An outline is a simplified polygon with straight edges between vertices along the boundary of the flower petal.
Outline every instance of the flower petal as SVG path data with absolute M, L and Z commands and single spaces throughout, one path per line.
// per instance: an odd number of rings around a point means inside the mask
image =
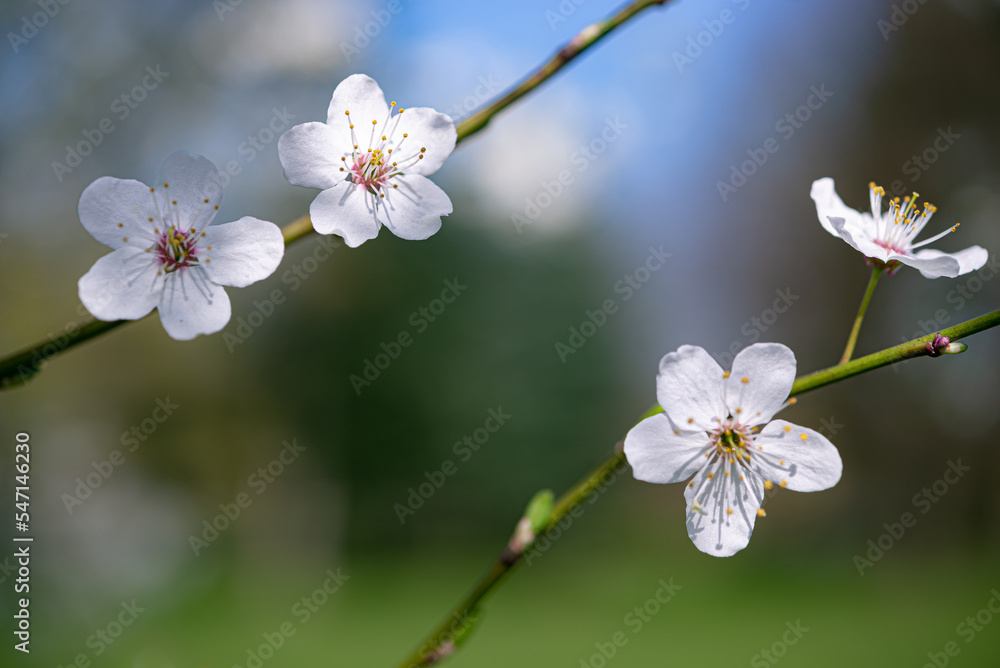
M 87 231 L 100 242 L 113 248 L 120 248 L 126 245 L 124 238 L 134 238 L 137 246 L 145 242 L 145 246 L 153 241 L 152 224 L 148 222 L 148 217 L 159 218 L 149 187 L 137 180 L 126 180 L 109 177 L 101 177 L 89 185 L 81 195 L 78 210 L 81 222 Z
M 721 557 L 731 556 L 746 547 L 752 534 L 757 514 L 764 496 L 763 481 L 751 474 L 742 474 L 739 466 L 716 461 L 700 470 L 685 487 L 684 495 L 687 502 L 687 527 L 690 539 L 699 550 L 709 555 Z
M 442 228 L 441 216 L 450 214 L 453 210 L 450 199 L 447 194 L 431 181 L 423 176 L 414 174 L 395 177 L 390 181 L 400 187 L 386 189 L 387 196 L 382 201 L 377 214 L 379 221 L 386 225 L 398 237 L 410 240 L 425 240 Z
M 293 185 L 315 188 L 328 189 L 345 179 L 345 173 L 340 170 L 345 166 L 341 158 L 350 153 L 352 147 L 351 143 L 343 143 L 343 138 L 328 125 L 320 122 L 310 122 L 295 126 L 281 136 L 278 142 L 279 159 L 283 167 L 285 179 Z
M 155 186 L 161 208 L 160 213 L 168 218 L 163 223 L 176 225 L 180 229 L 194 228 L 200 230 L 211 222 L 222 199 L 223 188 L 220 174 L 214 164 L 206 158 L 180 150 L 172 153 L 166 158 L 159 171 Z
M 685 345 L 661 358 L 657 380 L 657 397 L 660 405 L 674 423 L 683 429 L 709 431 L 728 416 L 728 410 L 723 399 L 724 375 L 722 368 L 702 347 Z
M 704 453 L 710 444 L 708 436 L 703 432 L 677 432 L 665 414 L 657 414 L 639 422 L 627 434 L 624 443 L 624 451 L 636 479 L 654 483 L 674 483 L 686 480 L 705 464 Z
M 148 314 L 158 303 L 162 286 L 162 278 L 157 278 L 158 264 L 152 255 L 139 248 L 128 246 L 118 249 L 100 258 L 78 282 L 79 298 L 87 310 L 98 319 L 106 321 L 139 319 Z
M 834 180 L 828 177 L 824 177 L 813 182 L 810 194 L 815 203 L 819 220 L 824 229 L 834 236 L 841 236 L 840 232 L 836 230 L 829 219 L 831 217 L 844 219 L 849 225 L 861 227 L 861 213 L 845 205 L 835 190 Z
M 752 426 L 766 423 L 776 414 L 787 399 L 795 379 L 796 361 L 791 349 L 779 343 L 756 343 L 739 352 L 733 362 L 733 367 L 725 387 L 727 405 L 730 413 L 744 425 Z
M 752 457 L 755 467 L 763 477 L 794 491 L 807 492 L 824 490 L 832 487 L 840 480 L 842 472 L 842 460 L 836 447 L 824 436 L 816 431 L 780 420 L 775 420 L 766 426 L 754 440 Z
M 377 121 L 376 127 L 386 121 L 389 111 L 383 91 L 373 79 L 363 74 L 353 74 L 341 81 L 333 93 L 328 110 L 327 124 L 332 128 L 339 144 L 349 147 L 355 143 L 351 139 L 350 122 L 356 124 L 355 135 L 360 140 L 356 143 L 367 145 L 367 139 L 372 130 L 372 120 Z M 350 111 L 350 121 L 344 112 Z
M 891 254 L 888 259 L 898 261 L 903 264 L 918 269 L 924 277 L 929 278 L 947 277 L 952 278 L 959 275 L 960 264 L 957 258 L 945 253 L 928 249 L 924 249 L 912 255 Z
M 947 253 L 933 249 L 923 249 L 918 251 L 911 256 L 893 256 L 906 265 L 919 269 L 925 278 L 954 277 L 962 275 L 981 268 L 989 258 L 989 254 L 987 250 L 979 246 L 973 246 L 954 253 Z
M 275 224 L 250 217 L 245 217 L 235 222 L 219 225 L 212 225 L 205 229 L 205 238 L 199 246 L 199 258 L 203 253 L 206 259 L 203 267 L 209 279 L 218 285 L 238 287 L 244 287 L 270 276 L 280 264 L 285 247 L 281 230 Z
M 409 135 L 409 140 L 418 143 L 420 147 L 406 146 L 402 149 L 403 156 L 417 151 L 421 148 L 425 148 L 424 157 L 405 170 L 409 174 L 430 175 L 437 171 L 454 150 L 457 138 L 455 126 L 450 117 L 433 109 L 421 107 L 422 108 L 407 108 L 399 119 L 399 125 L 394 134 L 397 139 L 401 138 L 403 131 Z
M 222 287 L 211 282 L 200 266 L 176 271 L 167 281 L 158 305 L 161 321 L 168 335 L 177 340 L 190 340 L 200 334 L 209 334 L 221 331 L 229 321 L 231 316 L 231 305 L 228 295 Z
M 349 183 L 340 187 L 324 190 L 315 198 L 310 207 L 310 215 L 314 229 L 321 234 L 336 234 L 342 237 L 347 245 L 353 248 L 358 246 L 365 241 L 376 237 L 380 228 L 371 204 L 372 196 L 363 188 L 354 184 Z
M 889 260 L 889 253 L 886 249 L 873 242 L 870 237 L 856 228 L 851 230 L 844 218 L 833 218 L 829 219 L 837 235 L 852 247 L 870 258 L 875 258 L 885 262 Z

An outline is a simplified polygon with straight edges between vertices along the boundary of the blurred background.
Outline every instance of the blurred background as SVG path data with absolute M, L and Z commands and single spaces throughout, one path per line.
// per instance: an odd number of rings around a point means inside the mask
M 870 180 L 938 205 L 929 235 L 960 221 L 961 229 L 934 247 L 1000 249 L 999 3 L 987 0 L 840 2 L 679 1 L 629 23 L 460 148 L 435 177 L 456 205 L 439 233 L 426 242 L 403 242 L 386 232 L 354 251 L 310 238 L 292 246 L 274 277 L 231 292 L 234 318 L 223 334 L 175 343 L 154 316 L 70 351 L 27 385 L 0 395 L 3 440 L 1 498 L 12 499 L 14 433 L 32 435 L 32 654 L 15 653 L 7 633 L 5 666 L 392 666 L 402 660 L 494 559 L 533 493 L 545 486 L 561 492 L 600 462 L 654 399 L 656 361 L 683 343 L 701 344 L 727 366 L 734 352 L 760 339 L 792 346 L 803 374 L 837 362 L 869 274 L 859 254 L 821 229 L 809 193 L 812 180 L 830 175 L 847 204 L 863 210 Z M 912 361 L 815 392 L 782 417 L 829 433 L 846 462 L 843 481 L 831 492 L 774 495 L 748 549 L 724 561 L 698 553 L 685 535 L 681 487 L 640 484 L 624 471 L 547 550 L 538 553 L 491 600 L 474 638 L 453 661 L 455 666 L 845 665 L 919 666 L 957 647 L 954 665 L 997 665 L 1000 627 L 987 605 L 998 606 L 1000 331 L 974 336 L 965 355 Z M 324 119 L 332 90 L 348 73 L 366 72 L 403 106 L 432 106 L 459 119 L 541 63 L 577 31 L 617 9 L 612 0 L 513 0 L 509 2 L 255 0 L 71 3 L 20 0 L 3 4 L 0 67 L 0 351 L 20 349 L 83 321 L 75 283 L 107 249 L 84 231 L 75 211 L 81 190 L 103 174 L 150 182 L 167 154 L 180 147 L 212 159 L 228 181 L 218 223 L 251 214 L 283 225 L 306 211 L 316 192 L 283 181 L 276 138 L 293 124 Z M 857 350 L 863 355 L 1000 307 L 996 261 L 975 275 L 929 281 L 907 268 L 878 286 Z M 609 298 L 618 307 L 570 354 L 560 347 Z M 7 630 L 14 605 L 11 547 L 0 547 L 0 583 Z M 468 286 L 442 311 L 436 302 L 450 282 Z M 391 359 L 378 356 L 405 331 L 414 341 Z M 668 604 L 654 603 L 662 581 L 682 586 Z M 507 415 L 500 429 L 482 438 L 490 413 Z M 352 383 L 371 363 L 383 367 L 369 384 Z M 954 484 L 942 481 L 952 465 L 969 468 Z M 917 519 L 902 535 L 895 525 L 907 511 Z M 670 258 L 646 265 L 654 249 Z

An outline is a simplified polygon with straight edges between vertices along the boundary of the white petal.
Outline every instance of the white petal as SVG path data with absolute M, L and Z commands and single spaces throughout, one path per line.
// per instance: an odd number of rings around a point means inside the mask
M 153 224 L 148 222 L 149 217 L 158 218 L 152 195 L 148 186 L 136 180 L 126 180 L 109 177 L 101 177 L 89 185 L 81 195 L 78 208 L 81 223 L 95 239 L 113 248 L 120 248 L 126 245 L 124 238 L 134 239 L 137 245 L 151 243 L 154 236 L 152 232 Z
M 741 474 L 741 468 L 734 465 L 709 465 L 699 471 L 685 487 L 684 495 L 687 502 L 687 527 L 690 539 L 698 549 L 707 554 L 720 557 L 731 556 L 746 547 L 751 537 L 764 492 L 762 481 L 752 474 Z M 727 469 L 731 475 L 724 475 Z
M 831 217 L 845 219 L 850 225 L 861 226 L 861 213 L 845 205 L 835 191 L 834 180 L 828 177 L 824 177 L 813 182 L 810 194 L 815 203 L 819 220 L 824 229 L 835 236 L 841 236 L 828 219 Z
M 893 256 L 901 262 L 918 269 L 925 278 L 954 277 L 968 273 L 984 266 L 989 257 L 988 250 L 978 246 L 973 246 L 952 254 L 932 249 L 923 249 L 918 251 L 912 256 Z
M 775 420 L 766 426 L 755 439 L 751 448 L 753 464 L 764 478 L 795 491 L 808 492 L 824 490 L 834 486 L 842 476 L 842 461 L 836 447 L 823 435 L 813 430 L 789 423 L 783 420 Z
M 779 343 L 756 343 L 739 352 L 733 362 L 732 372 L 726 382 L 726 398 L 729 411 L 736 419 L 745 425 L 752 426 L 768 422 L 780 408 L 788 397 L 795 379 L 796 361 L 791 349 Z
M 624 451 L 636 479 L 654 483 L 673 483 L 688 480 L 705 462 L 704 453 L 710 444 L 708 436 L 703 432 L 683 432 L 677 433 L 665 414 L 658 414 L 641 421 L 627 433 L 624 443 Z
M 318 195 L 310 206 L 310 216 L 314 229 L 321 234 L 335 234 L 341 236 L 349 247 L 355 248 L 365 241 L 376 237 L 380 228 L 371 204 L 372 196 L 362 187 L 348 183 L 336 188 L 325 190 Z
M 223 287 L 213 284 L 199 266 L 180 270 L 173 273 L 167 282 L 158 305 L 161 321 L 168 335 L 177 340 L 190 340 L 200 334 L 209 334 L 221 331 L 229 321 L 231 316 L 231 303 Z
M 158 303 L 163 280 L 157 277 L 158 263 L 152 255 L 136 247 L 127 246 L 118 249 L 99 259 L 93 266 L 78 282 L 79 297 L 86 309 L 98 319 L 106 321 L 139 319 L 148 314 Z
M 419 148 L 425 148 L 424 157 L 411 167 L 406 169 L 407 174 L 431 175 L 438 170 L 455 148 L 457 133 L 451 118 L 430 108 L 407 108 L 399 119 L 399 126 L 393 134 L 397 142 L 401 139 L 403 131 L 409 135 L 400 154 L 406 156 L 419 152 Z
M 244 287 L 270 276 L 280 264 L 285 247 L 281 230 L 275 224 L 250 217 L 245 217 L 235 222 L 219 225 L 212 225 L 205 229 L 205 237 L 199 245 L 199 257 L 212 260 L 203 262 L 203 268 L 212 282 L 225 286 Z
M 924 277 L 929 278 L 947 277 L 952 278 L 958 276 L 960 265 L 958 259 L 948 254 L 930 249 L 924 249 L 912 255 L 901 255 L 893 253 L 889 256 L 889 260 L 895 260 L 901 263 L 918 269 Z
M 223 188 L 220 174 L 214 164 L 204 157 L 180 150 L 172 153 L 166 158 L 159 171 L 155 186 L 163 215 L 167 218 L 166 222 L 182 229 L 195 228 L 199 230 L 210 223 L 223 196 Z
M 875 243 L 869 236 L 856 228 L 851 229 L 843 218 L 831 218 L 830 221 L 835 231 L 836 236 L 838 236 L 855 249 L 864 254 L 866 257 L 879 259 L 884 262 L 889 260 L 889 252 L 884 248 Z
M 390 187 L 385 190 L 386 196 L 381 202 L 377 215 L 379 221 L 386 225 L 398 237 L 410 240 L 422 240 L 428 238 L 439 230 L 442 224 L 440 217 L 452 213 L 452 204 L 446 193 L 426 177 L 414 174 L 392 178 L 390 182 L 398 185 L 398 189 Z
M 335 89 L 329 106 L 327 123 L 333 130 L 339 144 L 352 144 L 348 117 L 344 111 L 350 111 L 350 119 L 355 125 L 355 134 L 362 149 L 367 149 L 373 126 L 372 121 L 377 121 L 376 128 L 386 121 L 389 110 L 382 90 L 374 80 L 364 74 L 353 74 L 342 81 Z
M 352 145 L 338 140 L 339 135 L 328 125 L 316 121 L 295 126 L 281 136 L 278 142 L 279 159 L 283 167 L 286 180 L 293 185 L 315 188 L 327 189 L 344 180 L 347 172 L 342 172 L 341 168 L 350 168 L 340 159 L 352 150 Z
M 704 349 L 696 346 L 685 345 L 661 358 L 657 380 L 657 398 L 661 406 L 674 423 L 685 429 L 699 429 L 703 431 L 710 431 L 729 415 L 723 397 L 723 370 Z

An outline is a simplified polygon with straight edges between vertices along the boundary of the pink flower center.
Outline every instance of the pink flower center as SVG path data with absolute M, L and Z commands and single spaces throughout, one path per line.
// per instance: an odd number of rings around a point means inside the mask
M 170 273 L 185 267 L 194 266 L 199 263 L 197 256 L 197 242 L 198 236 L 193 229 L 189 231 L 178 230 L 174 225 L 160 234 L 153 247 L 153 251 L 161 264 L 165 273 Z
M 359 153 L 355 154 L 351 169 L 352 181 L 376 195 L 386 183 L 392 174 L 393 164 L 386 160 L 386 154 L 380 149 L 375 149 L 368 153 Z

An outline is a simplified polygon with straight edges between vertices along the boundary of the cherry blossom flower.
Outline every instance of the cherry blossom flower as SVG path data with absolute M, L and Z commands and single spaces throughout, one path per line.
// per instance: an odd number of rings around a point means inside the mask
M 917 192 L 901 201 L 898 197 L 890 200 L 888 210 L 882 213 L 882 200 L 886 191 L 874 183 L 869 183 L 871 212 L 859 212 L 846 206 L 836 193 L 833 178 L 821 178 L 812 184 L 811 192 L 821 224 L 829 233 L 842 239 L 865 256 L 877 266 L 889 269 L 891 275 L 903 265 L 914 267 L 926 278 L 955 277 L 981 268 L 988 259 L 988 251 L 978 246 L 972 246 L 956 253 L 948 253 L 923 247 L 940 239 L 957 229 L 957 224 L 934 236 L 919 242 L 914 241 L 935 213 L 936 207 L 925 202 L 922 210 L 918 209 Z
M 275 224 L 247 216 L 231 223 L 210 226 L 224 194 L 220 174 L 208 159 L 178 150 L 166 158 L 152 187 L 135 180 L 102 177 L 86 188 L 80 198 L 79 213 L 82 224 L 93 237 L 115 250 L 98 260 L 78 282 L 81 302 L 96 318 L 107 321 L 140 319 L 157 307 L 165 331 L 174 339 L 185 340 L 222 330 L 231 317 L 231 302 L 221 286 L 244 287 L 273 274 L 283 257 L 284 243 L 281 231 Z
M 323 189 L 309 207 L 313 228 L 319 233 L 341 235 L 348 246 L 355 247 L 376 236 L 384 224 L 400 239 L 425 240 L 441 228 L 441 217 L 453 211 L 448 195 L 426 177 L 441 167 L 455 147 L 457 136 L 454 124 L 448 116 L 429 108 L 396 108 L 396 102 L 387 105 L 382 91 L 374 80 L 363 74 L 354 74 L 342 81 L 333 92 L 326 123 L 311 122 L 295 126 L 279 138 L 278 149 L 286 180 L 295 185 Z
M 766 515 L 762 507 L 765 491 L 777 486 L 803 492 L 826 490 L 840 481 L 842 462 L 836 447 L 819 432 L 771 418 L 791 401 L 787 399 L 795 377 L 796 362 L 792 350 L 778 343 L 757 343 L 741 351 L 734 359 L 732 371 L 724 371 L 702 347 L 685 345 L 661 358 L 657 380 L 657 398 L 665 412 L 643 420 L 627 433 L 623 449 L 637 479 L 654 483 L 672 483 L 690 480 L 685 488 L 688 534 L 698 550 L 714 556 L 730 556 L 747 546 L 757 517 Z

